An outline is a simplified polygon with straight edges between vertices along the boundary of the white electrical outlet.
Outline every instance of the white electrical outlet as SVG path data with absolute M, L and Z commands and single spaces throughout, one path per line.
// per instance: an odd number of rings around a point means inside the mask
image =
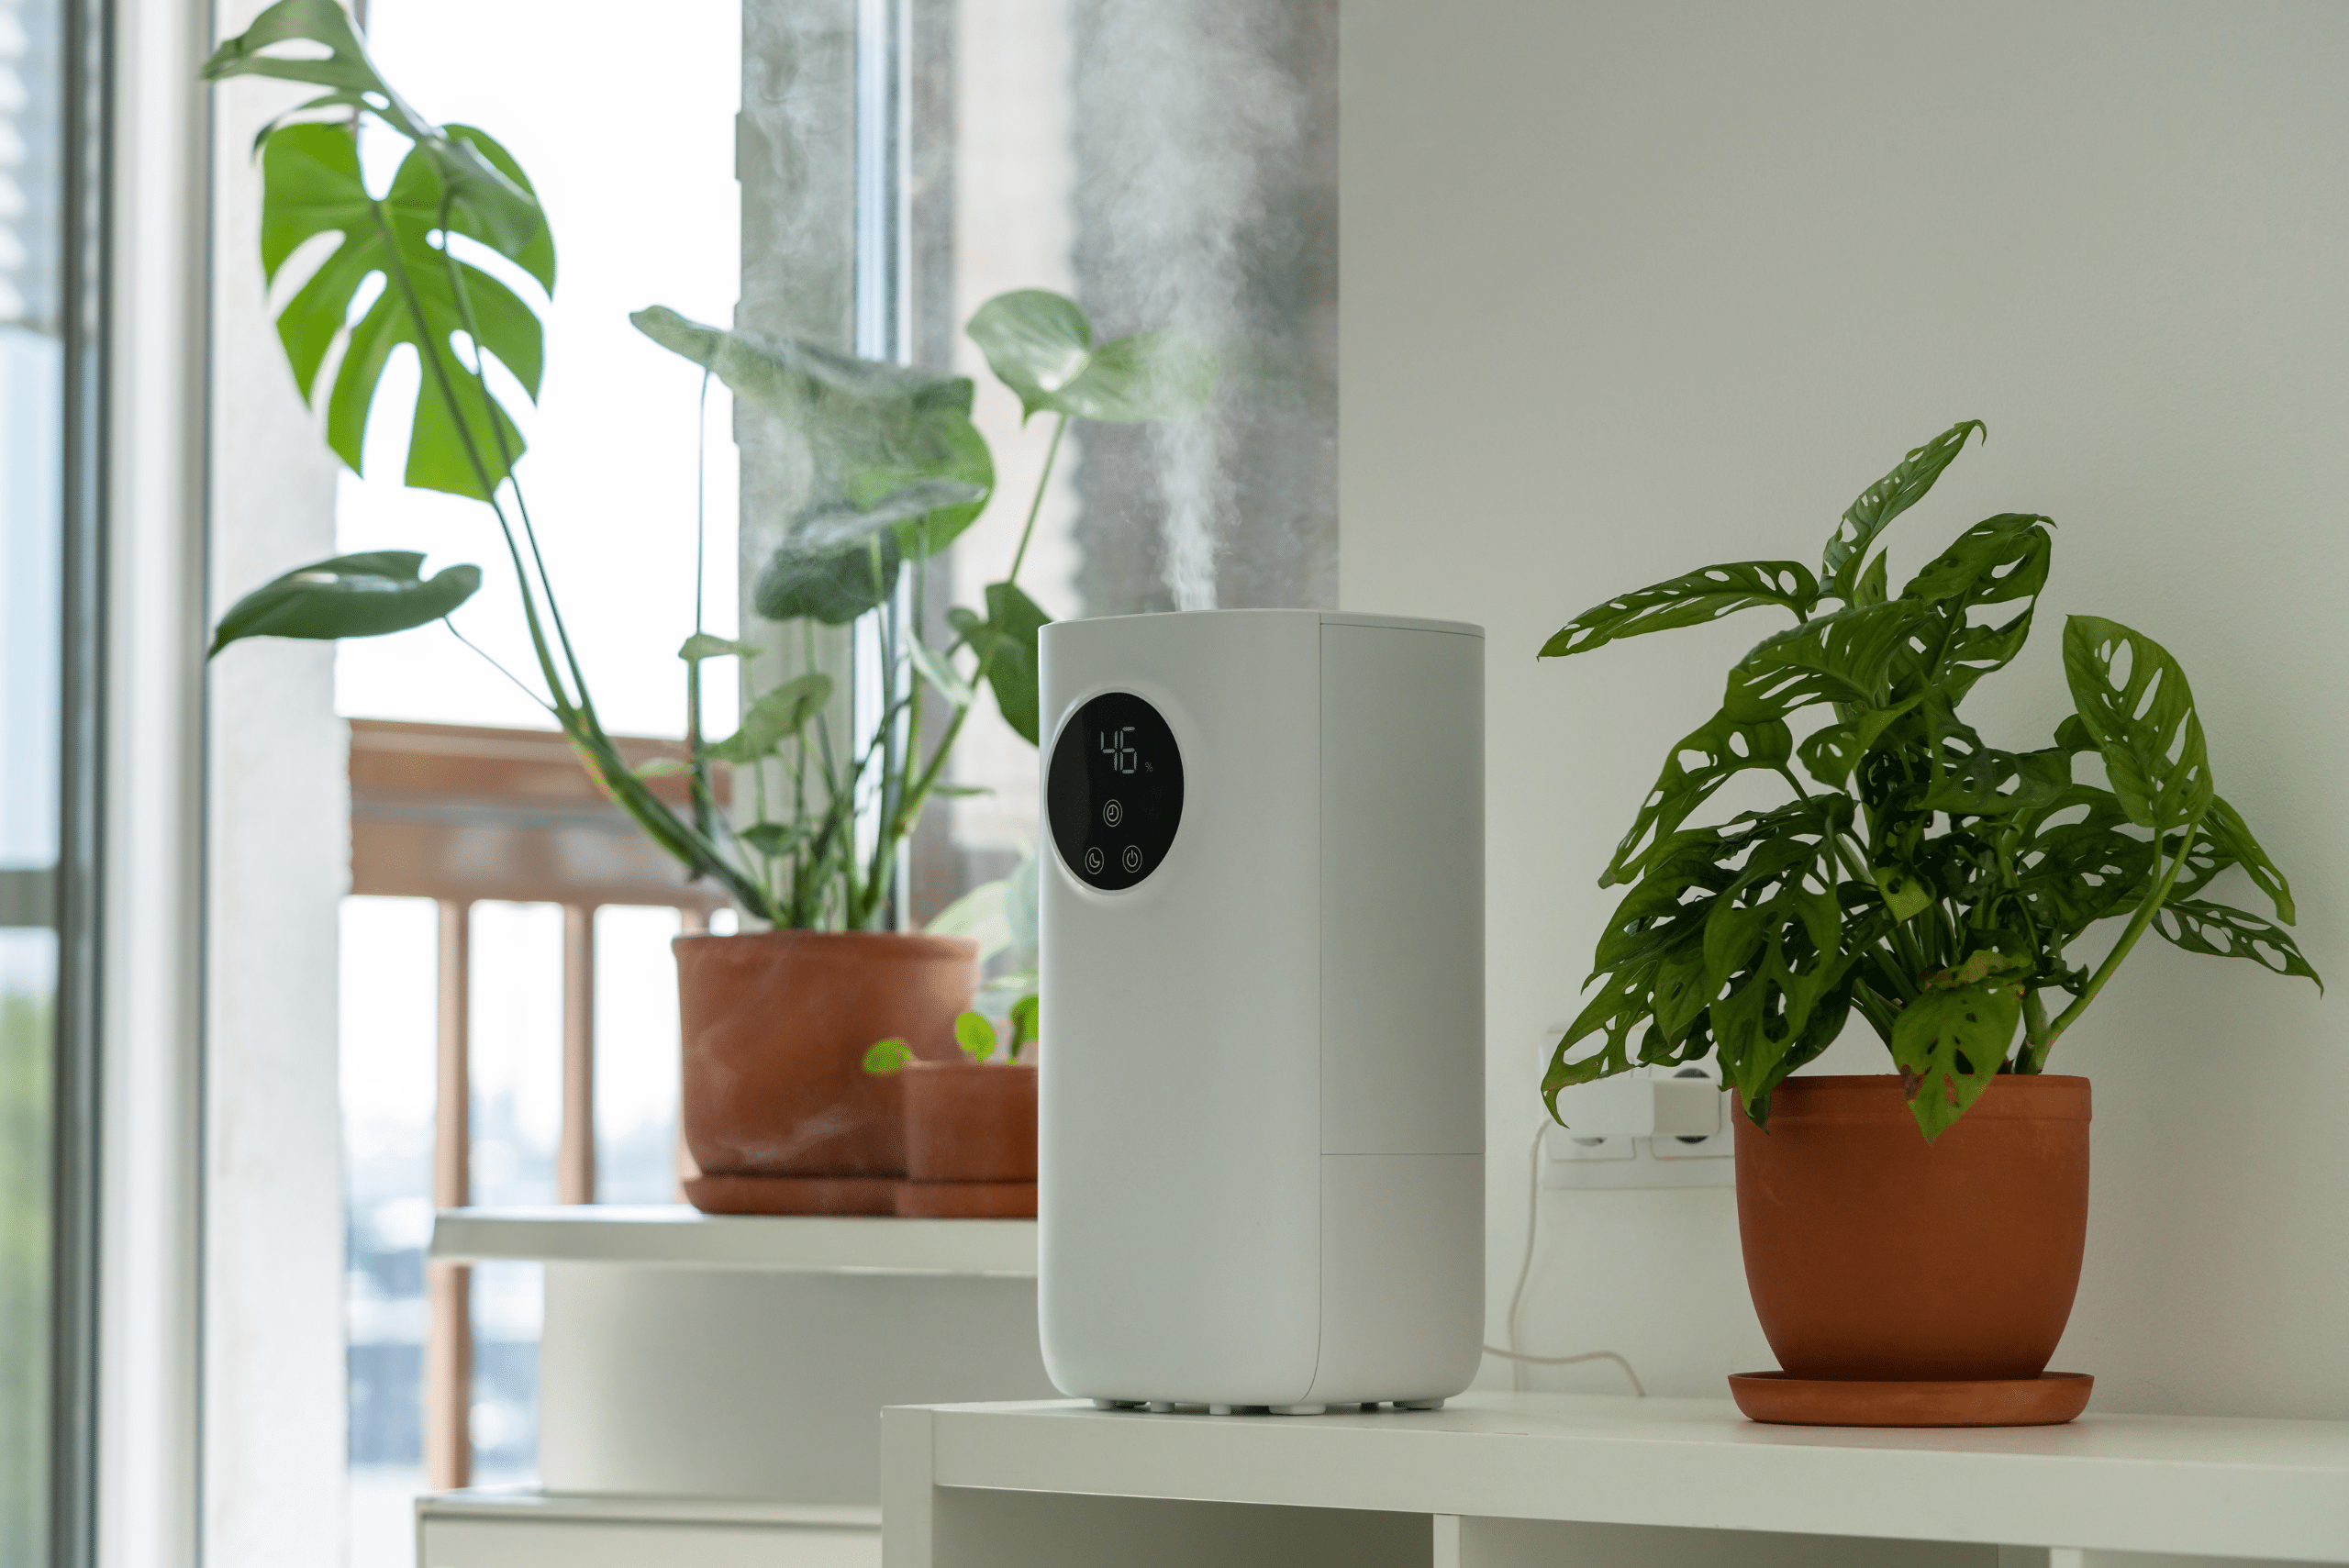
M 1563 1094 L 1560 1109 L 1575 1126 L 1548 1128 L 1542 1143 L 1542 1183 L 1549 1188 L 1620 1188 L 1734 1185 L 1731 1109 L 1719 1088 L 1718 1068 L 1709 1062 L 1643 1068 Z M 1540 1066 L 1546 1072 L 1551 1049 L 1563 1029 L 1553 1029 L 1543 1038 Z M 1698 1080 L 1705 1085 L 1701 1093 L 1689 1092 Z

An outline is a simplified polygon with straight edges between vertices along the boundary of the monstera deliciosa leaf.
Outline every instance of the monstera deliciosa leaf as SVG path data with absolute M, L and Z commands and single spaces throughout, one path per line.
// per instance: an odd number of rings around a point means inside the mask
M 2076 615 L 2065 625 L 2062 660 L 2074 706 L 2046 747 L 2011 751 L 1990 744 L 1958 715 L 1967 694 L 2024 649 L 2053 558 L 2052 519 L 2004 512 L 1966 528 L 1890 597 L 1885 528 L 1925 496 L 1982 425 L 1969 419 L 1912 450 L 1847 507 L 1827 543 L 1817 577 L 1791 561 L 1741 562 L 1685 573 L 1584 610 L 1546 643 L 1542 657 L 1571 657 L 1621 639 L 1768 606 L 1794 617 L 1735 662 L 1716 716 L 1677 741 L 1598 881 L 1631 885 L 1597 947 L 1587 1004 L 1554 1050 L 1544 1095 L 1640 1065 L 1716 1056 L 1725 1083 L 1765 1128 L 1772 1091 L 1859 1013 L 1888 1048 L 1920 1129 L 1930 1141 L 1955 1123 L 2004 1073 L 2035 1073 L 2149 926 L 2183 951 L 2244 959 L 2279 974 L 2318 978 L 2284 928 L 2296 917 L 2288 884 L 2235 809 L 2214 793 L 2207 743 L 2183 667 L 2155 640 L 2118 622 Z M 1694 811 L 1735 777 L 1775 774 L 1796 798 L 1715 827 L 1687 825 Z M 2211 899 L 2216 879 L 2236 869 L 2275 906 L 2274 921 Z M 2094 970 L 2073 963 L 2066 951 L 2099 921 L 2128 922 Z M 2110 787 L 2074 775 L 2081 756 L 2099 761 Z
M 481 375 L 481 356 L 496 359 L 534 398 L 544 369 L 542 330 L 535 311 L 502 282 L 451 253 L 451 235 L 476 241 L 513 262 L 551 294 L 556 282 L 552 237 L 526 174 L 488 135 L 466 126 L 436 127 L 422 119 L 384 82 L 339 7 L 327 0 L 280 0 L 245 34 L 223 45 L 206 68 L 210 80 L 253 73 L 329 87 L 295 113 L 357 106 L 413 143 L 384 196 L 372 195 L 362 180 L 355 133 L 348 119 L 273 123 L 259 142 L 264 179 L 262 256 L 270 281 L 320 239 L 332 247 L 278 314 L 278 332 L 304 397 L 313 398 L 324 362 L 343 345 L 327 401 L 328 443 L 355 472 L 361 470 L 365 433 L 382 377 L 395 350 L 406 344 L 419 352 L 424 373 L 410 428 L 406 484 L 485 500 L 525 450 L 520 433 Z M 294 42 L 326 46 L 324 59 L 268 53 Z M 359 297 L 371 287 L 380 290 L 362 310 Z

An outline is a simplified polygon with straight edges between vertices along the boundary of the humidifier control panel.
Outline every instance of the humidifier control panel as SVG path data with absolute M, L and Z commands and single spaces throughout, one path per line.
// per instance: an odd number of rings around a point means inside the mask
M 1151 703 L 1129 692 L 1109 692 L 1088 700 L 1063 726 L 1053 750 L 1046 786 L 1048 817 L 1056 850 L 1072 875 L 1105 892 L 1129 888 L 1146 879 L 1162 862 L 1174 840 L 1183 807 L 1184 778 L 1180 753 L 1170 728 Z

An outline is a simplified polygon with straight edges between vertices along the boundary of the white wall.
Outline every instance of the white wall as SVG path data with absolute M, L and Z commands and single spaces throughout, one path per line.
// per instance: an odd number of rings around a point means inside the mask
M 1606 596 L 1720 560 L 1812 557 L 1849 500 L 1911 446 L 1963 417 L 1986 418 L 1991 433 L 1893 533 L 1895 585 L 1965 524 L 2003 509 L 2047 512 L 2062 526 L 2034 643 L 1968 710 L 2003 745 L 2036 745 L 2065 709 L 2057 644 L 2066 611 L 2108 613 L 2165 641 L 2193 676 L 2220 782 L 2296 883 L 2304 945 L 2321 972 L 2349 981 L 2349 842 L 2338 829 L 2349 743 L 2339 687 L 2349 652 L 2349 7 L 2321 5 L 1535 4 L 1531 0 L 1348 0 L 1344 49 L 1343 604 L 1476 620 L 1489 628 L 1490 1316 L 1497 1331 L 1521 1237 L 1534 1036 L 1569 1016 L 1611 895 L 1594 881 L 1672 741 L 1711 714 L 1725 664 L 1777 622 L 1770 612 L 1539 665 L 1533 651 L 1568 617 Z M 2099 1409 L 2349 1417 L 2349 1052 L 2341 1005 L 2243 963 L 2189 956 L 2150 938 L 2054 1061 L 2096 1082 L 2095 1180 L 2087 1275 L 2057 1366 L 2097 1374 Z M 1746 1303 L 1730 1191 L 1550 1193 L 1528 1348 L 1622 1350 L 1660 1393 L 1720 1393 L 1721 1373 L 1773 1364 Z M 1857 1021 L 1826 1066 L 1878 1072 L 1883 1051 Z M 1605 1367 L 1536 1386 L 1610 1387 Z

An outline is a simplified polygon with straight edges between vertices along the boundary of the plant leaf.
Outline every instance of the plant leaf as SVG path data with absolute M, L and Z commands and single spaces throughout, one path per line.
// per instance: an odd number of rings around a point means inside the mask
M 706 759 L 741 767 L 773 754 L 785 740 L 796 735 L 830 699 L 834 686 L 829 675 L 815 671 L 792 679 L 761 695 L 744 714 L 736 734 L 705 748 Z
M 1872 878 L 1895 921 L 1904 921 L 1920 913 L 1934 901 L 1930 889 L 1913 872 L 1896 864 L 1877 864 L 1870 868 Z
M 2201 825 L 2201 842 L 2209 844 L 2224 863 L 2239 864 L 2272 903 L 2278 919 L 2286 925 L 2296 924 L 2296 906 L 2288 880 L 2259 844 L 2238 812 L 2224 798 L 2214 795 Z
M 1755 723 L 1737 723 L 1725 708 L 1698 728 L 1678 741 L 1598 884 L 1604 888 L 1638 878 L 1660 847 L 1671 839 L 1691 812 L 1736 773 L 1753 768 L 1776 769 L 1792 756 L 1792 733 L 1775 716 Z
M 1887 525 L 1924 495 L 1962 450 L 1968 435 L 1979 431 L 1987 441 L 1987 428 L 1979 420 L 1963 421 L 1910 452 L 1889 473 L 1865 490 L 1847 509 L 1824 550 L 1820 576 L 1824 592 L 1855 606 L 1857 575 L 1869 547 Z
M 1006 723 L 1031 744 L 1038 744 L 1041 718 L 1038 691 L 1038 633 L 1052 618 L 1012 583 L 997 583 L 985 587 L 986 618 L 961 606 L 949 611 L 949 623 L 986 662 L 986 677 Z
M 2067 620 L 2064 641 L 2065 671 L 2081 723 L 2099 744 L 2115 795 L 2131 820 L 2164 834 L 2199 825 L 2214 796 L 2206 745 L 2185 673 L 2167 651 L 2151 639 L 2114 621 L 2076 615 Z M 2126 669 L 2116 674 L 2115 663 L 2126 652 Z
M 1895 660 L 1915 651 L 1908 639 L 1932 614 L 1929 606 L 1904 599 L 1835 611 L 1762 640 L 1730 671 L 1722 711 L 1735 721 L 1750 725 L 1780 719 L 1804 706 L 1828 702 L 1871 709 L 1891 706 L 1890 678 Z
M 969 683 L 963 679 L 939 653 L 916 637 L 907 639 L 908 653 L 911 661 L 923 677 L 958 709 L 967 706 L 974 698 L 975 694 Z
M 1748 562 L 1710 567 L 1612 599 L 1577 616 L 1543 645 L 1538 658 L 1564 657 L 1588 651 L 1623 638 L 1707 622 L 1739 610 L 1767 604 L 1781 605 L 1805 618 L 1817 605 L 1820 586 L 1808 569 L 1795 562 Z
M 1095 347 L 1089 322 L 1075 303 L 1046 290 L 1022 290 L 998 295 L 984 304 L 969 321 L 966 332 L 984 353 L 996 375 L 1020 398 L 1024 417 L 1044 411 L 1113 423 L 1177 419 L 1199 413 L 1212 397 L 1219 374 L 1216 355 L 1203 342 L 1180 331 L 1163 329 L 1131 335 Z
M 1957 1120 L 1981 1095 L 2006 1060 L 2021 1018 L 2022 986 L 2010 980 L 2000 979 L 1959 988 L 1926 991 L 1904 1007 L 1895 1021 L 1891 1044 L 1913 1115 L 1929 1143 Z
M 984 1064 L 992 1057 L 997 1043 L 996 1032 L 991 1023 L 982 1015 L 973 1010 L 965 1010 L 957 1016 L 952 1026 L 958 1046 L 977 1062 Z
M 789 535 L 771 556 L 753 584 L 752 604 L 757 613 L 772 621 L 806 617 L 829 625 L 844 625 L 879 606 L 895 589 L 904 560 L 894 528 L 884 528 L 868 535 L 868 545 L 879 549 L 880 562 L 876 572 L 871 548 L 841 547 L 832 541 L 807 544 Z
M 715 657 L 729 656 L 752 657 L 760 651 L 756 643 L 721 639 L 710 634 L 697 632 L 690 636 L 680 647 L 678 658 L 690 663 Z
M 395 350 L 407 344 L 424 357 L 424 373 L 412 417 L 405 484 L 481 499 L 525 450 L 519 432 L 453 345 L 460 335 L 505 364 L 531 396 L 537 395 L 543 367 L 543 332 L 535 312 L 503 284 L 467 263 L 451 265 L 439 244 L 451 170 L 447 158 L 422 142 L 406 157 L 383 201 L 369 196 L 361 177 L 355 141 L 346 126 L 310 123 L 284 126 L 271 133 L 263 149 L 262 255 L 265 273 L 273 280 L 294 251 L 318 235 L 336 236 L 337 245 L 278 314 L 278 331 L 303 396 L 312 399 L 328 352 L 347 334 L 347 345 L 326 398 L 329 444 L 355 473 L 362 471 L 364 436 L 383 374 Z M 553 257 L 541 214 L 529 238 L 516 240 L 496 222 L 451 194 L 446 228 L 489 243 L 511 259 L 530 258 L 551 284 Z M 504 150 L 476 130 L 452 126 L 447 135 L 484 166 L 512 167 L 511 185 L 528 196 L 529 185 Z M 361 287 L 377 276 L 384 291 L 352 319 Z
M 863 1070 L 869 1074 L 879 1075 L 892 1074 L 901 1070 L 915 1058 L 910 1043 L 902 1037 L 890 1037 L 876 1042 L 866 1050 L 862 1060 Z
M 1013 1029 L 1012 1040 L 1007 1054 L 1008 1058 L 1016 1058 L 1023 1045 L 1040 1040 L 1040 996 L 1032 991 L 1014 1004 L 1008 1017 Z
M 809 505 L 794 528 L 843 513 L 871 518 L 886 504 L 907 505 L 909 486 L 945 481 L 963 488 L 914 492 L 930 509 L 895 516 L 896 551 L 918 560 L 944 549 L 977 517 L 995 484 L 991 455 L 969 417 L 974 390 L 970 379 L 857 359 L 795 339 L 772 339 L 697 324 L 663 306 L 632 313 L 629 321 L 654 341 L 711 372 L 742 401 L 773 416 L 806 447 L 809 462 Z
M 1850 710 L 1852 717 L 1815 730 L 1796 749 L 1806 768 L 1817 781 L 1832 789 L 1842 790 L 1854 769 L 1876 743 L 1886 728 L 1912 710 L 1921 699 L 1921 694 L 1889 707 Z
M 235 641 L 262 635 L 321 640 L 377 636 L 407 629 L 443 617 L 478 591 L 481 569 L 469 564 L 451 565 L 426 581 L 419 576 L 422 553 L 383 550 L 334 557 L 287 572 L 240 597 L 217 623 L 207 659 Z
M 653 757 L 637 765 L 632 771 L 636 778 L 646 779 L 681 775 L 692 773 L 691 764 L 683 759 L 672 757 Z
M 2279 974 L 2307 977 L 2323 989 L 2321 977 L 2301 953 L 2291 936 L 2276 924 L 2232 906 L 2172 896 L 2156 911 L 2153 922 L 2163 936 L 2177 947 L 2192 952 L 2248 960 Z

